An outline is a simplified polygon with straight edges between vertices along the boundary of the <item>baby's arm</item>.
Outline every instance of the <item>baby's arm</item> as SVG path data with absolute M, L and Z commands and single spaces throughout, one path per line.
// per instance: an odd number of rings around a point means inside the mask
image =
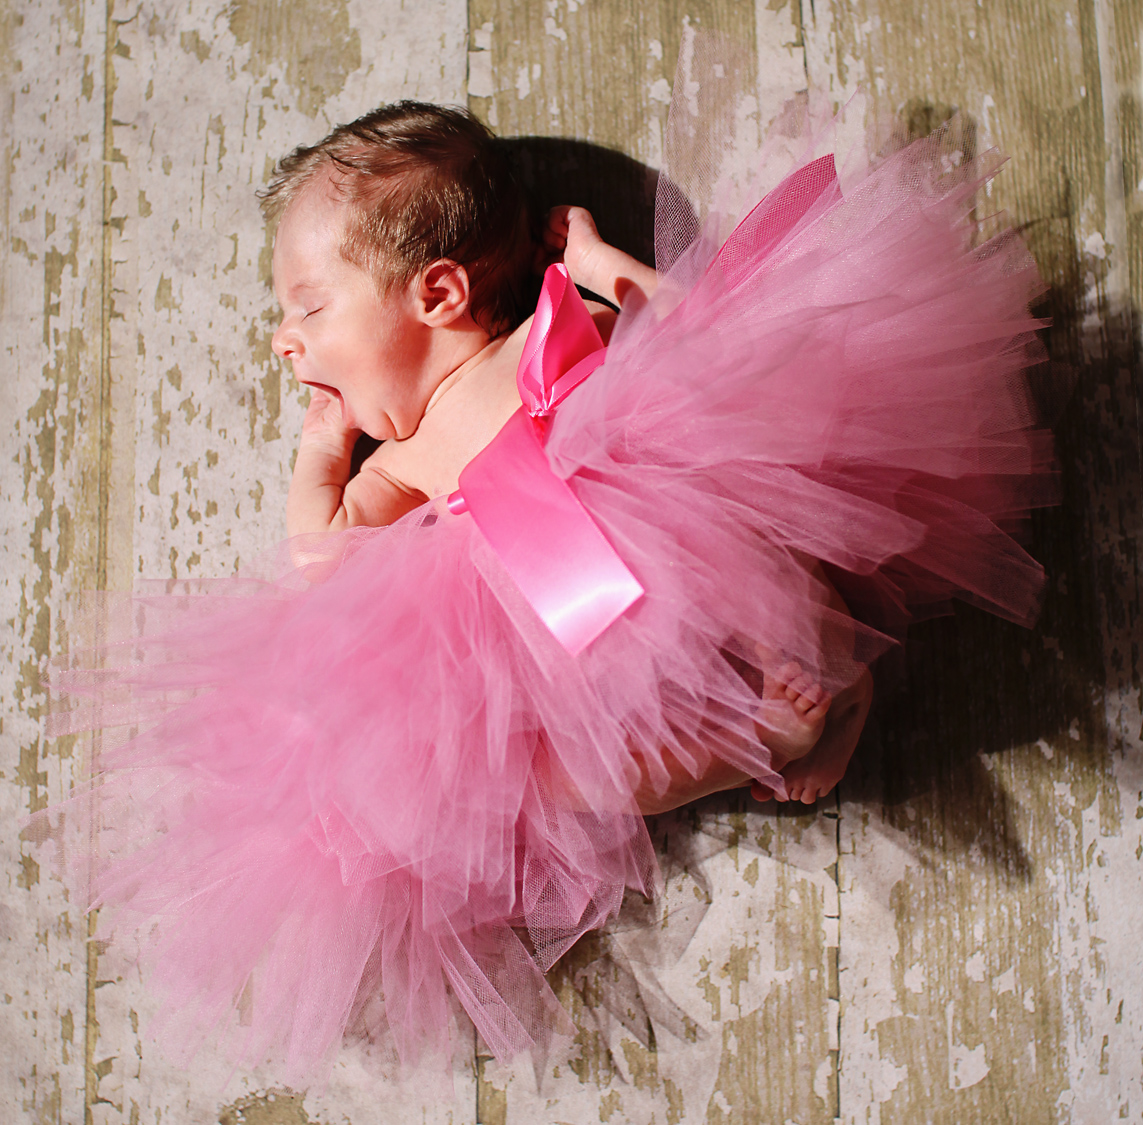
M 659 285 L 657 272 L 615 247 L 603 242 L 588 211 L 580 207 L 562 206 L 550 211 L 544 237 L 545 248 L 552 254 L 562 254 L 564 263 L 573 282 L 597 294 L 619 308 L 633 291 L 648 299 Z
M 323 390 L 314 388 L 302 429 L 302 434 L 287 501 L 287 530 L 289 535 L 336 532 L 355 526 L 381 526 L 391 523 L 424 502 L 427 498 L 403 486 L 383 472 L 373 456 L 366 461 L 357 475 L 350 478 L 352 454 L 359 432 L 344 426 L 339 402 Z

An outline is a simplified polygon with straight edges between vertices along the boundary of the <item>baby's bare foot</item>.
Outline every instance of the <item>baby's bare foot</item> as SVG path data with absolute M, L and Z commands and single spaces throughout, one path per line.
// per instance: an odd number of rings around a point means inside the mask
M 771 750 L 775 764 L 801 759 L 810 752 L 821 737 L 832 700 L 820 684 L 796 662 L 787 662 L 773 671 L 765 670 L 761 705 L 755 715 L 755 721 L 761 741 Z
M 812 804 L 829 794 L 844 775 L 852 754 L 852 747 L 846 753 L 836 740 L 826 738 L 820 741 L 811 752 L 801 759 L 789 763 L 780 771 L 785 781 L 789 800 Z
M 785 783 L 786 792 L 785 797 L 757 781 L 753 782 L 751 789 L 753 795 L 759 802 L 772 799 L 794 801 L 811 804 L 824 797 L 838 784 L 845 772 L 853 750 L 846 752 L 838 744 L 838 740 L 830 736 L 832 732 L 827 732 L 811 750 L 801 758 L 787 762 L 779 771 Z
M 859 678 L 839 694 L 820 738 L 811 751 L 802 758 L 788 763 L 780 770 L 786 785 L 788 799 L 810 804 L 830 793 L 844 775 L 857 745 L 868 714 L 872 699 L 873 683 L 868 670 L 864 670 Z

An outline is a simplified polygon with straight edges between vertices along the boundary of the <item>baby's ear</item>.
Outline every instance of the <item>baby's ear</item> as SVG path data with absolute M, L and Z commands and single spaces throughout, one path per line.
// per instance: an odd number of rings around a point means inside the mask
M 440 259 L 427 266 L 413 281 L 413 295 L 417 316 L 430 327 L 441 327 L 449 325 L 461 317 L 468 311 L 470 300 L 470 287 L 467 272 L 462 265 L 447 259 Z

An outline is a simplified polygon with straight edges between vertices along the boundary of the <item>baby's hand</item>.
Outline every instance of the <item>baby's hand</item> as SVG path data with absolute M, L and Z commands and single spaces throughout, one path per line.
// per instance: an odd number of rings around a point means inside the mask
M 643 302 L 650 298 L 657 287 L 658 279 L 654 269 L 643 264 L 617 248 L 609 245 L 600 238 L 591 214 L 581 207 L 561 206 L 549 212 L 543 239 L 543 252 L 553 260 L 562 258 L 572 282 L 620 308 L 633 290 Z
M 588 288 L 598 291 L 592 284 L 599 262 L 600 251 L 608 248 L 601 239 L 591 214 L 584 208 L 573 206 L 558 206 L 549 212 L 543 238 L 543 248 L 548 262 L 562 259 L 573 281 Z
M 352 448 L 360 431 L 347 426 L 344 419 L 340 398 L 321 388 L 315 387 L 311 389 L 311 398 L 302 425 L 302 442 L 303 446 L 326 448 L 331 451 L 340 451 L 347 447 Z
M 346 425 L 339 396 L 319 387 L 312 387 L 310 401 L 302 425 L 302 432 L 287 501 L 287 529 L 290 536 L 341 530 L 335 523 L 340 517 L 344 522 L 344 492 L 350 478 L 354 445 L 359 432 Z

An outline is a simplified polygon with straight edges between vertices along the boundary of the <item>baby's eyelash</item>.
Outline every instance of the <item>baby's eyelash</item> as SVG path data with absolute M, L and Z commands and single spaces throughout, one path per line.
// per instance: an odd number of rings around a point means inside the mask
M 320 307 L 307 311 L 303 315 L 303 320 L 307 318 L 317 312 L 321 311 L 321 307 Z

